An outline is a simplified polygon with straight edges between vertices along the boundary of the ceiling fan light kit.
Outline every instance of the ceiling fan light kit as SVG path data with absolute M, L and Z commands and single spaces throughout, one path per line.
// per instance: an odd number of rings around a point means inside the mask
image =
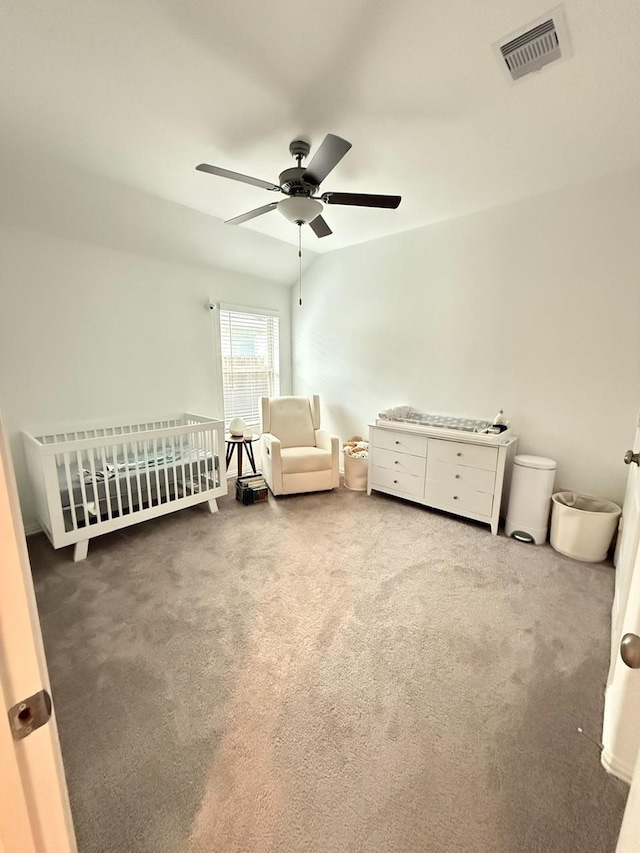
M 289 221 L 300 226 L 308 224 L 319 239 L 333 233 L 322 216 L 323 203 L 391 209 L 397 208 L 401 200 L 401 196 L 326 192 L 319 196 L 316 195 L 322 182 L 351 148 L 351 143 L 335 134 L 327 134 L 307 166 L 303 167 L 300 162 L 310 154 L 310 143 L 303 139 L 293 140 L 289 146 L 290 153 L 297 161 L 297 166 L 286 169 L 279 175 L 279 184 L 273 183 L 205 163 L 196 166 L 197 170 L 251 185 L 274 192 L 280 192 L 289 197 L 278 202 L 272 202 L 228 220 L 227 224 L 240 224 L 276 209 Z
M 279 202 L 278 203 L 278 211 L 289 221 L 299 225 L 308 224 L 321 214 L 323 209 L 322 203 L 314 198 L 303 196 L 291 196 Z

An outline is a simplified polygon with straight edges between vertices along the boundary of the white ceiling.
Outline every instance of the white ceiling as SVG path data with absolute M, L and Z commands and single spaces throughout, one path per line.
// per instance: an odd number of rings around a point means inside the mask
M 36 186 L 49 159 L 71 164 L 80 173 L 127 186 L 223 220 L 274 200 L 275 194 L 194 171 L 195 165 L 203 161 L 272 181 L 293 162 L 287 149 L 291 139 L 305 134 L 316 147 L 328 131 L 348 138 L 354 146 L 323 185 L 324 190 L 402 194 L 398 211 L 330 207 L 324 213 L 335 234 L 320 241 L 306 228 L 305 243 L 314 252 L 328 251 L 640 165 L 638 90 L 640 79 L 640 4 L 635 0 L 567 0 L 564 4 L 575 56 L 512 85 L 505 78 L 490 45 L 554 7 L 538 0 L 397 0 L 297 0 L 134 0 L 1 0 L 0 96 L 6 172 L 14 165 Z M 295 244 L 298 229 L 275 212 L 238 227 Z

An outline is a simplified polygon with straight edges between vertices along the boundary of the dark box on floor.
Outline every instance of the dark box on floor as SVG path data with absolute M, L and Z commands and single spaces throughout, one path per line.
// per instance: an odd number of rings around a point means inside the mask
M 243 505 L 249 505 L 268 500 L 268 488 L 261 473 L 238 477 L 236 483 L 236 499 L 240 501 Z

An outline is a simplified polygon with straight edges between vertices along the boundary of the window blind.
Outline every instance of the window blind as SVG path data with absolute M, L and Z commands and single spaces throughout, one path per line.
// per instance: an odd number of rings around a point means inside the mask
M 259 397 L 264 396 L 280 396 L 279 357 L 279 318 L 271 315 L 221 309 L 220 314 L 221 348 L 223 380 L 225 425 L 227 430 L 232 419 L 238 417 L 244 420 L 248 428 L 259 429 L 261 419 Z

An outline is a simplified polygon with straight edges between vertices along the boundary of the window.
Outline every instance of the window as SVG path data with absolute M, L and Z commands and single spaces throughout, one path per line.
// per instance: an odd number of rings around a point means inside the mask
M 232 419 L 241 417 L 249 428 L 259 429 L 261 419 L 259 397 L 264 396 L 280 396 L 279 357 L 279 318 L 265 313 L 221 309 L 220 314 L 221 346 L 225 421 L 227 430 Z

